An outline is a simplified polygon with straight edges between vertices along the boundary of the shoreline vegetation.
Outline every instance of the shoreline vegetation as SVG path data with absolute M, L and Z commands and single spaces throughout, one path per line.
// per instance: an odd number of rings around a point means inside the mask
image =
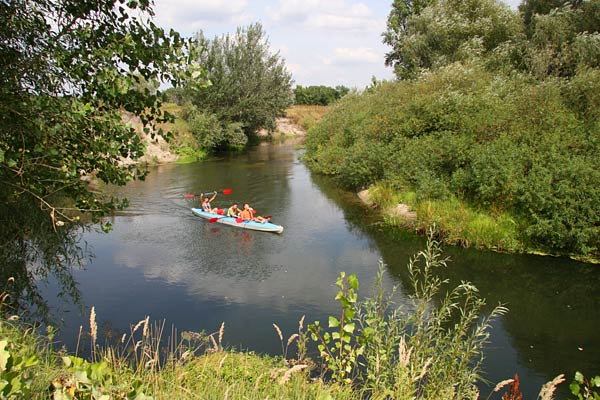
M 361 92 L 351 92 L 336 102 L 321 122 L 310 129 L 306 141 L 305 160 L 314 172 L 332 176 L 342 186 L 354 191 L 371 188 L 375 202 L 386 208 L 401 204 L 416 213 L 411 222 L 420 231 L 433 222 L 440 228 L 440 237 L 449 243 L 512 252 L 529 252 L 567 256 L 588 262 L 600 260 L 600 118 L 600 1 L 525 1 L 515 10 L 496 0 L 474 0 L 470 2 L 425 0 L 416 2 L 393 1 L 382 41 L 391 47 L 384 62 L 395 69 L 396 81 L 376 82 Z M 386 220 L 398 219 L 399 212 L 393 218 L 387 212 Z
M 306 399 L 457 399 L 500 399 L 509 394 L 520 395 L 518 376 L 501 382 L 487 395 L 479 392 L 475 384 L 482 379 L 480 370 L 491 321 L 508 311 L 501 304 L 484 314 L 485 300 L 479 297 L 477 289 L 466 281 L 453 289 L 436 276 L 436 269 L 446 267 L 447 262 L 430 230 L 426 248 L 410 259 L 408 269 L 413 292 L 406 306 L 398 306 L 393 303 L 395 288 L 391 292 L 383 290 L 385 267 L 381 263 L 370 297 L 358 301 L 359 282 L 355 275 L 339 274 L 335 298 L 339 303 L 339 315 L 329 317 L 327 322 L 305 323 L 305 316 L 299 322 L 297 332 L 285 333 L 273 322 L 273 339 L 281 342 L 281 356 L 269 356 L 224 347 L 225 323 L 214 333 L 166 331 L 164 322 L 152 323 L 148 317 L 129 327 L 128 332 L 106 344 L 101 343 L 95 310 L 91 309 L 88 327 L 80 329 L 78 345 L 74 353 L 55 348 L 53 327 L 47 326 L 45 335 L 34 327 L 21 323 L 18 317 L 10 314 L 5 306 L 6 295 L 0 297 L 0 395 L 6 399 L 55 399 L 62 400 L 85 399 L 188 399 L 205 398 L 252 399 L 275 398 Z M 569 390 L 592 394 L 600 384 L 599 376 L 587 381 L 579 372 Z M 560 375 L 542 387 L 538 399 L 549 400 L 565 376 Z
M 600 258 L 570 254 L 554 254 L 537 248 L 528 248 L 519 240 L 514 221 L 510 216 L 505 214 L 493 215 L 480 210 L 474 209 L 466 203 L 455 198 L 447 201 L 433 201 L 427 200 L 419 202 L 415 192 L 401 192 L 395 191 L 383 183 L 379 182 L 356 193 L 361 202 L 370 208 L 378 210 L 381 215 L 383 224 L 392 227 L 413 231 L 422 236 L 430 226 L 436 226 L 438 238 L 448 245 L 507 253 L 514 253 L 533 254 L 542 256 L 561 257 L 566 256 L 577 261 L 593 264 L 600 264 Z
M 123 114 L 123 120 L 134 128 L 137 134 L 145 144 L 145 155 L 134 162 L 140 164 L 153 165 L 171 163 L 184 164 L 204 160 L 209 156 L 210 152 L 200 146 L 193 134 L 188 123 L 184 117 L 186 112 L 185 107 L 172 103 L 167 103 L 163 105 L 164 110 L 174 115 L 174 122 L 164 123 L 158 126 L 165 131 L 171 132 L 171 137 L 167 140 L 159 136 L 152 137 L 144 132 L 140 120 L 128 114 Z M 305 137 L 307 130 L 322 118 L 327 111 L 328 106 L 300 105 L 295 105 L 286 109 L 284 116 L 277 118 L 275 128 L 271 131 L 263 129 L 256 133 L 257 139 L 261 141 L 276 140 L 280 138 Z M 129 158 L 123 158 L 121 162 L 125 165 L 135 163 Z

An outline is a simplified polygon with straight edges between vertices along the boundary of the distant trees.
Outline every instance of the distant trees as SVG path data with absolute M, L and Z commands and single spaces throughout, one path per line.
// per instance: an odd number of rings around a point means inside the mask
M 294 102 L 291 88 L 292 78 L 280 53 L 272 53 L 269 47 L 269 43 L 261 24 L 256 23 L 238 29 L 234 35 L 227 34 L 209 40 L 200 31 L 193 42 L 192 53 L 198 64 L 207 71 L 207 76 L 211 84 L 203 90 L 188 92 L 188 98 L 193 108 L 188 114 L 193 122 L 192 131 L 205 146 L 216 148 L 233 144 L 244 145 L 247 138 L 263 128 L 271 129 L 275 128 L 275 119 L 283 114 L 285 109 Z M 215 118 L 221 128 L 215 130 Z M 211 129 L 197 128 L 211 126 Z
M 295 104 L 302 105 L 328 105 L 341 98 L 347 94 L 350 90 L 350 89 L 344 86 L 340 85 L 334 88 L 322 85 L 305 87 L 298 85 L 294 90 L 295 100 Z

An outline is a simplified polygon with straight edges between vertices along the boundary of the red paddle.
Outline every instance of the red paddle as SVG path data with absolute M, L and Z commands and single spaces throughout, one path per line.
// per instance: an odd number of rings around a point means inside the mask
M 225 195 L 228 195 L 232 193 L 232 190 L 230 189 L 224 189 L 220 190 L 212 192 L 202 193 L 205 195 L 209 195 L 215 193 L 219 193 L 219 192 Z M 185 194 L 184 197 L 187 198 L 193 198 L 197 196 L 200 196 L 200 194 Z

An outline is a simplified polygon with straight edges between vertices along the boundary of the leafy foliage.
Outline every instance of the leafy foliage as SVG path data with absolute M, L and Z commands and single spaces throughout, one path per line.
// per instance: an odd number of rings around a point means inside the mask
M 57 266 L 67 261 L 66 254 L 79 254 L 72 240 L 74 229 L 68 228 L 69 223 L 75 224 L 82 213 L 96 218 L 124 204 L 116 199 L 104 198 L 88 189 L 87 181 L 93 178 L 109 183 L 123 184 L 132 179 L 144 176 L 145 172 L 134 165 L 124 166 L 119 160 L 128 156 L 135 160 L 143 154 L 144 146 L 137 133 L 121 119 L 124 111 L 139 117 L 147 133 L 155 134 L 153 126 L 170 118 L 168 114 L 161 111 L 162 95 L 156 90 L 162 80 L 176 85 L 181 76 L 179 69 L 187 61 L 184 52 L 185 43 L 175 31 L 165 32 L 151 21 L 153 12 L 149 1 L 104 0 L 89 2 L 70 0 L 18 0 L 2 3 L 0 13 L 0 263 L 23 281 L 15 283 L 35 297 L 35 284 L 30 283 L 35 273 L 30 266 L 49 264 Z
M 590 379 L 586 379 L 581 372 L 577 371 L 575 374 L 574 379 L 569 386 L 571 393 L 579 400 L 587 399 L 600 400 L 600 376 L 595 376 Z
M 257 23 L 243 28 L 239 28 L 234 35 L 225 35 L 209 40 L 200 31 L 196 36 L 192 50 L 199 64 L 206 69 L 211 85 L 203 90 L 194 93 L 190 99 L 195 107 L 208 115 L 215 115 L 223 128 L 222 133 L 214 133 L 214 136 L 223 138 L 223 140 L 213 140 L 211 144 L 217 145 L 223 142 L 239 145 L 243 142 L 237 133 L 237 126 L 241 127 L 247 136 L 254 135 L 260 128 L 274 129 L 276 117 L 283 115 L 285 110 L 293 101 L 291 86 L 291 75 L 287 70 L 283 60 L 278 53 L 271 54 L 269 44 L 261 25 Z
M 545 14 L 531 14 L 531 21 L 496 0 L 441 0 L 432 2 L 394 1 L 383 40 L 393 48 L 387 60 L 402 81 L 378 85 L 360 94 L 350 95 L 341 100 L 323 120 L 308 132 L 306 159 L 315 171 L 336 176 L 346 187 L 359 188 L 381 181 L 400 192 L 416 193 L 416 204 L 410 204 L 421 213 L 434 211 L 433 203 L 465 204 L 477 214 L 481 211 L 501 220 L 512 221 L 519 245 L 509 238 L 511 249 L 525 248 L 594 257 L 600 254 L 598 157 L 600 128 L 597 122 L 599 102 L 597 98 L 600 56 L 600 0 L 588 0 L 552 9 L 550 1 L 525 2 L 520 11 L 545 10 Z M 507 248 L 494 242 L 488 246 Z M 455 218 L 454 224 L 461 224 L 462 218 Z M 464 228 L 451 227 L 456 233 Z
M 142 400 L 151 400 L 154 398 L 146 395 L 143 390 L 143 386 L 140 381 L 134 381 L 125 388 L 119 388 L 116 384 L 114 375 L 114 371 L 106 361 L 90 362 L 79 357 L 69 356 L 63 356 L 62 360 L 66 369 L 67 373 L 52 381 L 53 393 L 53 399 L 60 400 L 70 400 L 75 398 L 83 400 L 104 399 L 108 399 L 115 396 L 119 398 Z
M 318 342 L 318 347 L 321 356 L 335 379 L 345 383 L 351 383 L 358 372 L 358 357 L 363 354 L 365 347 L 354 333 L 356 328 L 355 316 L 359 310 L 357 302 L 358 298 L 357 292 L 359 283 L 355 273 L 346 277 L 345 273 L 341 271 L 340 276 L 336 282 L 336 286 L 340 289 L 334 298 L 341 304 L 341 314 L 339 319 L 331 315 L 328 320 L 328 328 L 335 328 L 331 333 L 322 329 L 318 321 L 309 326 L 312 339 Z
M 344 86 L 337 86 L 334 88 L 321 85 L 304 87 L 300 85 L 297 85 L 294 90 L 295 100 L 295 105 L 319 105 L 326 106 L 345 96 L 350 90 L 350 89 Z
M 384 43 L 392 46 L 393 51 L 386 56 L 386 65 L 393 65 L 398 78 L 412 78 L 421 71 L 446 65 L 452 62 L 486 54 L 505 42 L 518 39 L 521 34 L 521 24 L 518 15 L 511 11 L 508 6 L 496 0 L 471 0 L 467 1 L 449 0 L 443 0 L 435 2 L 415 2 L 412 8 L 406 6 L 407 1 L 396 1 L 388 19 L 388 30 L 384 35 Z
M 595 92 L 599 89 L 595 71 L 589 71 L 568 82 L 559 79 L 537 82 L 524 75 L 496 76 L 475 64 L 454 64 L 423 76 L 420 80 L 385 84 L 376 90 L 344 98 L 308 133 L 305 158 L 315 171 L 336 176 L 342 184 L 355 189 L 384 179 L 396 190 L 416 192 L 418 201 L 447 200 L 454 196 L 490 213 L 508 212 L 514 218 L 520 239 L 531 247 L 566 253 L 598 254 L 600 183 L 598 151 L 600 128 L 589 116 L 597 114 Z
M 35 355 L 30 355 L 23 357 L 16 354 L 10 348 L 12 344 L 5 340 L 0 340 L 0 397 L 3 399 L 8 399 L 29 398 L 31 390 L 32 374 L 31 367 L 35 366 L 39 361 Z
M 438 399 L 455 398 L 473 398 L 473 384 L 480 379 L 479 372 L 483 355 L 482 347 L 489 337 L 489 324 L 492 319 L 507 311 L 504 307 L 496 306 L 487 317 L 480 316 L 486 302 L 479 297 L 476 288 L 465 282 L 444 294 L 442 290 L 446 282 L 437 277 L 436 269 L 445 267 L 448 259 L 442 258 L 439 242 L 435 241 L 431 230 L 426 249 L 411 259 L 408 268 L 412 286 L 410 303 L 405 309 L 395 307 L 393 302 L 394 292 L 385 294 L 382 283 L 383 269 L 382 265 L 374 285 L 374 295 L 359 303 L 357 299 L 358 281 L 354 275 L 346 276 L 342 272 L 337 282 L 339 290 L 336 297 L 341 307 L 340 318 L 330 316 L 328 325 L 331 331 L 326 330 L 317 322 L 308 327 L 316 341 L 327 370 L 335 380 L 346 383 L 357 383 L 370 398 L 434 398 Z

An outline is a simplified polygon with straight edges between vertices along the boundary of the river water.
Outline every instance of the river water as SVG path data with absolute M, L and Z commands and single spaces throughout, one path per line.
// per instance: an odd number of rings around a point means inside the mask
M 90 307 L 94 305 L 101 330 L 109 337 L 129 331 L 129 326 L 149 315 L 152 320 L 166 320 L 167 332 L 173 324 L 179 330 L 215 332 L 225 321 L 225 343 L 239 348 L 273 354 L 281 354 L 281 345 L 271 323 L 276 323 L 287 337 L 296 331 L 299 319 L 306 314 L 306 322 L 325 321 L 328 315 L 336 314 L 335 283 L 340 271 L 356 273 L 361 283 L 361 294 L 367 294 L 381 259 L 386 265 L 385 286 L 398 285 L 401 293 L 408 291 L 406 265 L 410 256 L 424 247 L 424 239 L 408 233 L 390 232 L 382 229 L 375 212 L 362 205 L 353 194 L 337 189 L 329 179 L 311 174 L 298 159 L 298 153 L 292 144 L 261 144 L 245 153 L 188 165 L 167 165 L 154 167 L 145 181 L 139 181 L 114 191 L 130 200 L 130 208 L 111 217 L 113 229 L 110 235 L 88 230 L 81 236 L 93 256 L 82 269 L 74 268 L 73 275 L 82 299 L 79 305 L 59 294 L 65 289 L 52 279 L 42 291 L 51 306 L 51 315 L 62 329 L 58 339 L 74 350 L 80 324 L 86 329 Z M 443 274 L 453 286 L 465 279 L 475 284 L 490 306 L 503 303 L 510 309 L 509 313 L 494 322 L 490 343 L 486 346 L 485 375 L 493 384 L 519 373 L 525 398 L 535 398 L 542 384 L 563 372 L 570 381 L 576 369 L 589 375 L 600 372 L 600 268 L 563 258 L 503 254 L 448 247 L 444 253 L 453 259 Z M 216 197 L 213 206 L 226 206 L 233 202 L 248 202 L 263 215 L 273 215 L 273 221 L 286 227 L 282 235 L 235 229 L 195 217 L 189 210 L 199 203 L 184 198 L 184 194 L 226 188 L 232 189 L 232 195 Z

